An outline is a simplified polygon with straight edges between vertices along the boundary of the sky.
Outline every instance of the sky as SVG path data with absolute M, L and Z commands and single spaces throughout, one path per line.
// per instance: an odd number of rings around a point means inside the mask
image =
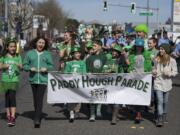
M 147 21 L 145 16 L 141 16 L 138 14 L 144 10 L 142 9 L 136 9 L 136 14 L 132 14 L 130 11 L 130 8 L 126 8 L 117 6 L 108 6 L 108 11 L 103 11 L 103 1 L 105 0 L 57 0 L 62 8 L 71 15 L 69 16 L 80 21 L 90 22 L 94 20 L 96 20 L 101 23 L 106 24 L 114 22 L 122 23 L 127 22 L 143 22 Z M 159 22 L 164 23 L 171 15 L 171 0 L 149 0 L 150 2 L 150 7 L 153 8 L 157 8 L 159 4 Z M 136 2 L 136 6 L 145 7 L 147 6 L 147 0 L 107 0 L 108 5 L 109 4 L 115 4 L 128 5 L 130 6 L 132 2 Z M 157 12 L 153 10 L 153 16 L 148 18 L 151 23 L 152 22 L 157 22 Z

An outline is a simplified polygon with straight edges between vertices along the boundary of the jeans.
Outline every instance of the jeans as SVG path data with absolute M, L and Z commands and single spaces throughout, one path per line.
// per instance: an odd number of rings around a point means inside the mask
M 178 58 L 176 59 L 177 65 L 178 73 L 180 73 L 180 58 Z
M 168 106 L 168 102 L 169 92 L 165 92 L 158 90 L 156 90 L 157 103 L 158 115 L 160 115 L 167 114 Z

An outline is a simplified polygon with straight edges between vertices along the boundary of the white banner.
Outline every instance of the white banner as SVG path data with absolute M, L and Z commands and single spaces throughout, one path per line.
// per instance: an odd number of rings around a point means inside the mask
M 91 103 L 114 104 L 118 104 L 141 105 L 150 105 L 151 95 L 152 75 L 150 74 L 137 74 L 133 73 L 123 74 L 87 74 L 83 75 L 77 74 L 61 74 L 57 72 L 52 72 L 48 74 L 48 94 L 47 99 L 48 103 Z

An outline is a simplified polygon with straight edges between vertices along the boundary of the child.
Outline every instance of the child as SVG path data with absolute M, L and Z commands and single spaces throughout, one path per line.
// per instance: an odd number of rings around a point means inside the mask
M 81 60 L 81 55 L 80 48 L 78 47 L 74 47 L 73 49 L 72 47 L 72 52 L 71 52 L 73 59 L 74 60 L 65 63 L 65 69 L 64 73 L 82 73 L 80 74 L 86 73 L 86 66 L 85 61 Z M 68 104 L 68 107 L 70 111 L 70 117 L 69 121 L 72 122 L 74 121 L 74 113 L 78 113 L 80 110 L 81 105 L 80 103 L 78 104 Z
M 102 51 L 102 44 L 101 40 L 97 39 L 94 39 L 93 42 L 93 55 L 90 55 L 86 60 L 86 64 L 87 72 L 90 73 L 102 73 L 103 71 L 103 66 L 105 65 L 106 61 L 106 56 Z M 98 103 L 97 108 L 95 104 L 90 104 L 90 116 L 89 120 L 90 122 L 94 122 L 95 120 L 95 109 L 96 111 L 97 116 L 101 116 L 101 104 L 99 104 Z
M 18 87 L 19 81 L 20 69 L 22 69 L 22 60 L 20 55 L 16 54 L 16 40 L 14 39 L 10 39 L 7 41 L 6 50 L 6 51 L 0 59 L 0 68 L 2 71 L 2 82 L 1 87 L 5 92 L 5 100 L 6 112 L 7 122 L 8 126 L 15 126 L 15 122 L 16 106 L 16 91 Z
M 133 47 L 134 50 L 133 50 L 129 56 L 129 60 L 130 62 L 129 69 L 128 67 L 129 72 L 140 73 L 144 73 L 144 67 L 145 59 L 143 55 L 144 49 L 144 40 L 140 38 L 137 38 L 135 41 L 135 43 Z M 140 109 L 141 111 L 142 107 L 137 105 L 138 106 L 135 106 L 136 113 L 135 122 L 135 123 L 139 124 L 141 121 L 141 114 Z
M 29 80 L 32 88 L 34 104 L 35 112 L 34 122 L 34 126 L 35 128 L 39 128 L 41 123 L 41 119 L 43 103 L 43 99 L 45 91 L 47 87 L 47 83 L 48 79 L 47 77 L 48 71 L 53 69 L 53 63 L 52 58 L 50 52 L 46 49 L 48 49 L 48 44 L 47 40 L 43 37 L 37 37 L 37 38 L 33 40 L 33 47 L 34 49 L 27 52 L 26 56 L 23 62 L 23 67 L 25 71 L 30 72 L 29 76 Z
M 139 24 L 135 26 L 135 30 L 137 33 L 137 37 L 144 40 L 144 49 L 147 50 L 148 50 L 148 44 L 147 43 L 148 39 L 147 41 L 148 30 L 148 26 L 147 28 L 146 24 Z

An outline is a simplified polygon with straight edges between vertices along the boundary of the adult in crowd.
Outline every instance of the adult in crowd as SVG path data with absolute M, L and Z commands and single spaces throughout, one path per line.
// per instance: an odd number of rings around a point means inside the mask
M 157 102 L 158 116 L 156 122 L 156 126 L 159 127 L 163 126 L 163 124 L 168 122 L 167 120 L 168 106 L 168 102 L 169 94 L 172 89 L 172 77 L 174 77 L 177 73 L 177 65 L 175 60 L 169 55 L 171 51 L 170 49 L 170 45 L 168 44 L 161 44 L 160 47 L 159 53 L 156 58 L 154 68 L 152 72 L 154 77 L 154 89 L 156 92 L 157 98 Z

